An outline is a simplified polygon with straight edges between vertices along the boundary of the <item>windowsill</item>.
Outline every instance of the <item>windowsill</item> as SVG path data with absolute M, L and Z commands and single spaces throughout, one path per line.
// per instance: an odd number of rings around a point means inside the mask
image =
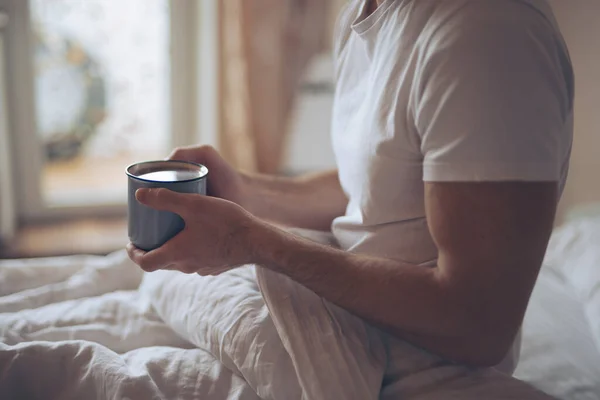
M 26 258 L 83 254 L 105 255 L 116 250 L 124 248 L 128 241 L 127 232 L 127 219 L 120 217 L 112 217 L 110 218 L 84 218 L 68 221 L 45 223 L 27 224 L 20 229 L 13 242 L 4 247 L 0 248 L 0 258 Z

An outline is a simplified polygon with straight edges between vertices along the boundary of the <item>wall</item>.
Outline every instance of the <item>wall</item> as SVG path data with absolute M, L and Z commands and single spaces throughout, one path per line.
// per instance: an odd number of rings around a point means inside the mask
M 570 177 L 564 194 L 562 207 L 563 211 L 576 207 L 580 207 L 596 202 L 600 202 L 600 42 L 600 0 L 550 0 L 570 50 L 576 76 L 575 123 L 575 135 Z
M 333 87 L 334 83 L 332 57 L 328 54 L 323 54 L 312 62 L 305 76 L 304 83 L 324 87 L 323 90 L 313 91 L 301 89 L 295 107 L 290 127 L 286 153 L 284 159 L 283 171 L 295 174 L 312 171 L 317 171 L 335 168 L 335 160 L 330 137 L 330 121 L 333 103 Z
M 306 72 L 293 113 L 290 123 L 284 160 L 283 171 L 295 174 L 311 171 L 317 171 L 335 168 L 335 161 L 330 138 L 330 119 L 332 110 L 334 78 L 333 69 L 333 39 L 335 27 L 339 13 L 348 0 L 328 0 L 330 7 L 328 22 L 328 28 L 330 40 L 324 53 L 314 59 Z M 312 90 L 306 86 L 320 88 L 317 90 Z

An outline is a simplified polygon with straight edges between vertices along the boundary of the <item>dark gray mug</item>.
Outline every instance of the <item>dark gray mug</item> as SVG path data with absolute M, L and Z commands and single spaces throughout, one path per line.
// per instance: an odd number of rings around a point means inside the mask
M 185 224 L 182 218 L 175 213 L 155 210 L 139 203 L 135 197 L 136 191 L 141 188 L 165 188 L 176 192 L 206 195 L 206 186 L 208 170 L 205 166 L 185 161 L 167 160 L 169 161 L 151 161 L 133 164 L 127 167 L 126 172 L 128 179 L 128 231 L 130 240 L 136 247 L 148 251 L 159 247 L 182 230 Z

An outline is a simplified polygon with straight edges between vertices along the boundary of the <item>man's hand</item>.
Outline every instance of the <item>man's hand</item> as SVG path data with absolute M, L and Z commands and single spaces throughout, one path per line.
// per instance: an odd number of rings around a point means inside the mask
M 181 216 L 185 222 L 185 228 L 178 234 L 158 249 L 146 252 L 130 244 L 126 247 L 130 258 L 144 270 L 149 272 L 161 269 L 178 270 L 185 273 L 196 273 L 202 275 L 217 275 L 238 266 L 251 262 L 253 253 L 249 245 L 250 233 L 253 227 L 260 227 L 261 223 L 238 205 L 229 201 L 207 196 L 177 193 L 163 188 L 157 189 L 139 189 L 136 193 L 136 197 L 139 202 L 154 209 L 173 212 Z
M 167 159 L 193 162 L 205 165 L 209 169 L 208 190 L 210 196 L 218 197 L 236 203 L 247 209 L 251 193 L 252 185 L 247 184 L 248 178 L 243 174 L 235 169 L 226 161 L 221 156 L 212 146 L 201 145 L 203 146 L 195 146 L 176 148 Z

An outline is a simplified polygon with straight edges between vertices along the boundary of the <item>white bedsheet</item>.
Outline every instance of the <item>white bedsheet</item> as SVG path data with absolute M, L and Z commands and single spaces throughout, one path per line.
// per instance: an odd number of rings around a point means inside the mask
M 177 398 L 188 399 L 285 399 L 450 399 L 543 399 L 549 398 L 519 381 L 489 369 L 475 371 L 451 364 L 382 333 L 281 275 L 249 266 L 215 277 L 204 278 L 165 271 L 145 275 L 141 285 L 142 273 L 120 252 L 107 257 L 82 257 L 0 262 L 0 374 L 0 399 L 100 398 L 131 399 Z
M 600 353 L 596 347 L 581 304 L 565 284 L 564 280 L 551 269 L 547 267 L 540 276 L 528 309 L 523 328 L 523 345 L 520 362 L 515 374 L 519 378 L 527 381 L 550 394 L 564 400 L 600 400 Z
M 130 263 L 122 251 L 107 257 L 85 256 L 30 260 L 0 261 L 0 346 L 0 399 L 225 399 L 256 400 L 257 396 L 241 377 L 234 374 L 206 351 L 194 347 L 179 336 L 158 317 L 148 298 L 136 290 L 142 278 L 142 273 Z
M 568 400 L 600 400 L 600 218 L 588 218 L 571 221 L 555 231 L 551 239 L 545 262 L 532 296 L 523 327 L 523 346 L 520 363 L 515 375 L 532 383 L 543 390 L 561 399 Z

